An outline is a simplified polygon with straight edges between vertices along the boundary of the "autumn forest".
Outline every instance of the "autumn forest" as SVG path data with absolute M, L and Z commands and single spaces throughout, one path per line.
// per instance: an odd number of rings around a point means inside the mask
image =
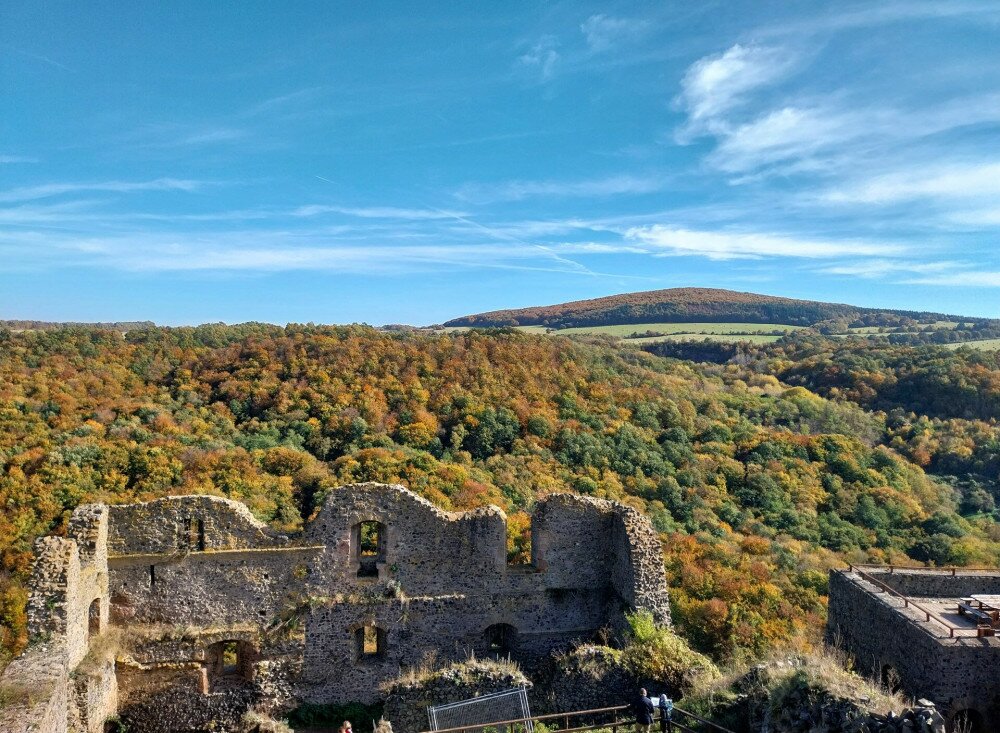
M 997 353 L 929 346 L 894 346 L 884 340 L 831 340 L 811 330 L 712 362 L 697 363 L 610 345 L 598 338 L 567 338 L 496 329 L 456 333 L 249 324 L 190 328 L 0 330 L 0 578 L 0 619 L 6 655 L 26 645 L 25 608 L 32 542 L 43 533 L 62 532 L 71 509 L 84 501 L 129 502 L 171 494 L 211 493 L 244 501 L 259 518 L 285 530 L 297 530 L 334 486 L 359 481 L 401 482 L 446 510 L 494 503 L 508 512 L 508 551 L 513 561 L 529 554 L 528 512 L 538 496 L 565 490 L 623 501 L 647 513 L 663 538 L 675 621 L 694 647 L 721 661 L 752 659 L 777 647 L 814 645 L 822 632 L 828 569 L 850 561 L 949 564 L 1000 564 L 1000 530 L 994 516 L 1000 461 L 1000 368 Z

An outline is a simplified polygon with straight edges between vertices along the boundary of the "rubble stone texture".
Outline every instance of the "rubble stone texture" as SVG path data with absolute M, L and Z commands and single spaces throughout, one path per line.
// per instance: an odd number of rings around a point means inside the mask
M 142 504 L 80 506 L 69 521 L 67 537 L 39 539 L 28 611 L 33 644 L 0 678 L 0 690 L 15 702 L 0 709 L 0 732 L 102 731 L 106 719 L 117 715 L 135 731 L 225 730 L 251 706 L 265 712 L 281 712 L 302 703 L 373 702 L 383 698 L 385 685 L 435 652 L 439 663 L 509 655 L 529 672 L 555 651 L 624 626 L 624 613 L 645 608 L 664 626 L 671 622 L 659 537 L 642 514 L 618 503 L 554 493 L 537 502 L 532 522 L 532 564 L 507 566 L 505 514 L 494 506 L 461 513 L 444 512 L 399 485 L 361 484 L 336 488 L 299 536 L 274 533 L 238 502 L 210 496 L 170 497 Z M 89 665 L 86 676 L 75 673 L 86 656 L 93 654 L 109 624 L 125 627 L 131 640 L 114 665 Z M 15 685 L 28 685 L 33 694 L 17 696 Z
M 1000 637 L 957 636 L 950 639 L 948 630 L 927 617 L 903 599 L 884 590 L 852 570 L 831 571 L 828 614 L 827 641 L 841 647 L 851 655 L 858 671 L 880 681 L 898 682 L 905 695 L 932 700 L 950 722 L 958 714 L 971 715 L 979 725 L 972 730 L 1000 730 L 1000 678 L 996 673 L 1000 666 Z M 949 572 L 866 568 L 864 572 L 907 598 L 956 600 L 974 594 L 1000 594 L 1000 572 Z

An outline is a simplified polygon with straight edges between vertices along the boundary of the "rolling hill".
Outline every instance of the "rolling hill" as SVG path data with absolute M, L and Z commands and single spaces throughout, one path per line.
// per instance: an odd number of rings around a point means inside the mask
M 870 326 L 895 326 L 906 320 L 925 322 L 960 319 L 942 314 L 897 310 L 865 308 L 845 304 L 811 301 L 711 288 L 676 288 L 623 294 L 553 305 L 501 310 L 465 316 L 448 321 L 446 327 L 544 326 L 557 329 L 626 324 L 667 323 L 731 322 L 807 326 L 826 321 L 842 319 Z M 969 322 L 982 320 L 965 318 Z

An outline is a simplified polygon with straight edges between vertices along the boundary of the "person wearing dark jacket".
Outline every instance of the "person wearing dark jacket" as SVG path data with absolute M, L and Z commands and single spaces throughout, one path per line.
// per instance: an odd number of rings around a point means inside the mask
M 648 697 L 646 689 L 642 688 L 639 692 L 632 705 L 634 713 L 636 717 L 636 729 L 637 733 L 650 733 L 651 727 L 653 722 L 654 708 L 652 701 Z

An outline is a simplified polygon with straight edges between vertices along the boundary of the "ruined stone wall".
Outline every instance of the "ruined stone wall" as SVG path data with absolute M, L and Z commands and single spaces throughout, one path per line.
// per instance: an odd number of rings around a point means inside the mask
M 11 662 L 0 678 L 0 694 L 6 702 L 0 708 L 0 730 L 4 733 L 64 733 L 68 730 L 67 725 L 69 709 L 69 680 L 66 662 L 68 656 L 64 640 L 53 643 L 35 643 L 20 657 Z
M 108 550 L 111 555 L 178 554 L 196 551 L 275 546 L 287 543 L 287 537 L 274 532 L 254 517 L 246 506 L 238 502 L 214 496 L 202 495 L 168 497 L 144 503 L 111 506 Z
M 512 650 L 502 652 L 529 670 L 553 650 L 566 648 L 579 639 L 588 637 L 605 622 L 607 611 L 606 599 L 602 593 L 565 592 L 514 597 L 500 594 L 473 596 L 460 595 L 388 600 L 376 603 L 342 603 L 314 609 L 308 623 L 300 691 L 304 699 L 311 702 L 373 702 L 381 698 L 380 686 L 406 670 L 420 666 L 429 653 L 438 663 L 465 660 L 473 656 L 482 659 L 498 654 L 491 647 L 487 629 L 494 624 L 509 624 L 517 631 Z M 374 658 L 358 659 L 354 630 L 368 624 L 385 632 L 385 652 Z
M 664 571 L 662 547 L 658 536 L 648 520 L 633 509 L 620 506 L 616 509 L 612 543 L 614 563 L 612 579 L 616 591 L 629 608 L 648 610 L 660 625 L 670 625 L 671 621 L 667 584 Z
M 397 680 L 388 686 L 384 693 L 385 700 L 384 717 L 391 721 L 395 733 L 417 733 L 429 729 L 428 707 L 457 702 L 492 693 L 524 687 L 531 691 L 532 684 L 524 675 L 505 666 L 486 660 L 478 660 L 449 666 L 430 675 Z
M 335 489 L 301 535 L 290 537 L 271 531 L 239 503 L 210 496 L 171 497 L 135 505 L 80 507 L 70 520 L 67 539 L 40 539 L 29 616 L 32 635 L 59 642 L 62 681 L 40 709 L 65 722 L 50 731 L 96 731 L 116 708 L 136 730 L 204 730 L 253 704 L 282 710 L 301 702 L 370 702 L 383 698 L 382 685 L 436 653 L 439 661 L 508 655 L 530 671 L 549 655 L 623 623 L 623 611 L 648 608 L 660 623 L 670 623 L 660 543 L 648 521 L 632 509 L 607 501 L 557 494 L 538 501 L 532 521 L 532 564 L 508 566 L 506 562 L 506 516 L 494 506 L 463 513 L 444 512 L 400 486 L 362 484 Z M 117 670 L 90 661 L 87 675 L 72 674 L 110 620 L 139 634 L 138 647 L 119 659 Z M 240 672 L 214 680 L 212 649 L 229 640 L 241 644 Z M 359 646 L 357 631 L 368 626 L 378 632 L 378 652 L 367 655 Z M 363 522 L 377 528 L 374 534 L 362 532 Z
M 1000 638 L 950 637 L 926 622 L 925 616 L 911 607 L 906 609 L 903 600 L 884 592 L 879 592 L 877 587 L 848 571 L 833 571 L 830 577 L 827 640 L 850 652 L 859 671 L 879 681 L 888 667 L 896 673 L 906 695 L 933 700 L 941 710 L 950 714 L 963 709 L 977 710 L 989 721 L 1000 725 L 1000 682 L 996 681 L 995 671 L 1000 665 Z M 927 574 L 910 576 L 914 585 L 909 587 L 906 580 L 897 580 L 902 593 L 908 595 L 932 595 L 922 592 L 934 587 L 950 587 L 931 582 Z
M 235 624 L 248 622 L 269 625 L 284 611 L 310 595 L 319 575 L 319 559 L 325 551 L 322 547 L 282 547 L 276 548 L 205 551 L 176 556 L 166 555 L 139 555 L 112 557 L 110 561 L 110 580 L 113 602 L 113 615 L 117 623 L 155 623 L 208 625 Z
M 378 580 L 395 580 L 406 594 L 415 596 L 484 591 L 496 587 L 504 571 L 506 556 L 505 515 L 494 506 L 463 513 L 446 513 L 400 486 L 379 484 L 362 484 L 342 487 L 331 492 L 323 507 L 304 532 L 304 542 L 328 546 L 326 575 L 333 590 L 346 590 L 370 582 L 357 576 L 360 564 L 356 528 L 363 522 L 379 522 L 384 533 L 384 557 L 377 562 Z
M 267 712 L 284 712 L 295 705 L 294 685 L 301 672 L 302 638 L 291 635 L 270 637 L 252 624 L 223 628 L 163 627 L 136 627 L 137 637 L 126 659 L 120 660 L 118 666 L 120 693 L 119 717 L 129 730 L 137 733 L 175 731 L 231 730 L 250 707 Z M 240 664 L 237 674 L 227 675 L 213 669 L 209 652 L 216 644 L 236 641 L 240 646 Z
M 0 731 L 34 730 L 40 733 L 101 733 L 106 718 L 114 713 L 117 705 L 117 686 L 113 666 L 106 662 L 89 665 L 85 674 L 77 674 L 80 664 L 92 653 L 99 636 L 106 630 L 109 616 L 107 553 L 108 509 L 102 505 L 81 505 L 73 514 L 68 524 L 67 538 L 45 537 L 35 542 L 35 557 L 30 584 L 32 590 L 27 608 L 30 649 L 5 670 L 0 682 L 0 689 L 23 703 L 4 710 L 0 717 Z

